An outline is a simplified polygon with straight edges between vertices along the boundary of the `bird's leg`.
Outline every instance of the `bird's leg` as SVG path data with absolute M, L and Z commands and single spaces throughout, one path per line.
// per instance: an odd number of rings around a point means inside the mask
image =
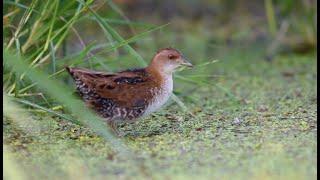
M 108 123 L 113 132 L 118 136 L 121 137 L 123 136 L 123 133 L 120 132 L 117 126 L 117 122 L 112 120 L 110 121 L 108 121 Z
M 115 121 L 110 120 L 109 122 L 108 120 L 108 124 L 112 130 L 115 134 L 118 134 L 117 125 Z

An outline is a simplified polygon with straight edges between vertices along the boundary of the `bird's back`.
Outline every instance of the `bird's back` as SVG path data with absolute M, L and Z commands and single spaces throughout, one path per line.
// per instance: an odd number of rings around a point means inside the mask
M 100 115 L 108 120 L 131 120 L 142 116 L 153 102 L 154 98 L 158 93 L 161 88 L 161 82 L 157 81 L 155 75 L 149 72 L 145 69 L 140 69 L 124 71 L 117 73 L 111 74 L 83 69 L 66 67 L 67 70 L 73 78 L 79 93 L 88 106 L 97 111 Z

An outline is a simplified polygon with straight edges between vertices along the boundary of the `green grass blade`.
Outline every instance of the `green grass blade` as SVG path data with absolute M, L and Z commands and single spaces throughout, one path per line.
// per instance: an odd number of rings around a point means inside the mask
M 52 42 L 50 42 L 50 49 L 51 61 L 52 73 L 55 73 L 56 71 L 56 59 L 54 46 Z
M 274 6 L 273 5 L 272 0 L 265 0 L 265 6 L 266 12 L 269 28 L 269 30 L 272 36 L 275 36 L 277 30 L 275 16 Z
M 152 28 L 151 29 L 134 36 L 126 40 L 124 40 L 120 42 L 117 43 L 119 44 L 116 44 L 110 48 L 103 51 L 104 52 L 109 52 L 121 47 L 124 46 L 128 45 L 130 43 L 137 41 L 148 34 L 152 32 L 163 28 L 169 25 L 169 23 L 156 27 Z
M 13 100 L 23 104 L 26 105 L 30 106 L 34 108 L 40 109 L 50 114 L 52 114 L 59 117 L 76 124 L 80 125 L 81 123 L 77 120 L 73 118 L 70 116 L 63 114 L 60 113 L 55 111 L 42 106 L 36 104 L 26 100 L 15 98 Z
M 108 18 L 101 18 L 105 21 L 110 24 L 121 25 L 129 25 L 139 27 L 151 28 L 155 27 L 155 25 L 147 23 L 141 22 L 136 22 L 130 21 L 130 22 L 123 20 Z M 93 19 L 93 20 L 96 18 L 90 17 L 83 17 L 86 18 Z
M 80 1 L 83 5 L 87 7 L 89 10 L 95 17 L 98 22 L 104 28 L 104 32 L 105 31 L 109 32 L 114 39 L 119 43 L 125 41 L 109 24 L 105 21 L 90 7 L 85 3 L 82 1 Z M 128 52 L 129 53 L 142 65 L 145 66 L 147 65 L 145 61 L 143 59 L 130 45 L 124 45 L 124 47 Z
M 13 155 L 9 152 L 8 153 L 9 148 L 5 146 L 3 148 L 3 178 L 6 179 L 23 180 L 25 180 L 26 175 L 21 171 L 22 169 L 14 159 Z
M 28 10 L 29 8 L 29 7 L 25 5 L 18 2 L 7 1 L 3 1 L 4 4 L 8 4 L 13 5 L 22 9 Z M 40 12 L 33 8 L 33 10 L 32 8 L 33 12 L 37 13 L 41 13 Z
M 82 101 L 70 96 L 66 92 L 70 92 L 71 90 L 57 82 L 47 78 L 48 76 L 41 72 L 28 68 L 28 65 L 19 57 L 13 55 L 7 51 L 5 51 L 3 56 L 4 62 L 6 65 L 10 66 L 15 73 L 21 74 L 27 71 L 26 76 L 30 79 L 38 84 L 39 88 L 44 90 L 53 98 L 65 105 L 65 107 L 78 117 L 80 121 L 84 123 L 94 131 L 102 136 L 106 140 L 112 144 L 114 149 L 126 157 L 130 152 L 121 140 L 115 139 L 114 135 L 110 131 L 109 129 L 103 121 L 103 120 L 91 112 L 84 106 Z
M 122 17 L 127 23 L 131 31 L 134 33 L 134 30 L 132 26 L 128 17 L 126 16 L 125 15 L 121 9 L 115 4 L 114 4 L 112 0 L 106 0 L 110 7 Z

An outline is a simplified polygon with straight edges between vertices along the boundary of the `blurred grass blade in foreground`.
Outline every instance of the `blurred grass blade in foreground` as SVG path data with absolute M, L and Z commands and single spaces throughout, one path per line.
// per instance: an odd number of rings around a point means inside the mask
M 3 149 L 3 178 L 9 180 L 22 180 L 26 179 L 23 177 L 25 177 L 24 173 L 20 171 L 21 169 L 18 165 L 18 164 L 14 159 L 10 153 L 9 151 L 8 153 L 8 147 L 4 146 Z
M 109 129 L 103 121 L 103 120 L 92 113 L 86 108 L 80 100 L 69 96 L 67 92 L 71 90 L 56 82 L 53 80 L 49 79 L 47 75 L 43 73 L 27 67 L 29 66 L 24 62 L 22 58 L 11 54 L 9 51 L 4 51 L 3 57 L 5 65 L 9 65 L 16 74 L 21 74 L 26 73 L 26 76 L 31 80 L 37 83 L 39 87 L 47 92 L 51 97 L 64 104 L 66 108 L 78 117 L 80 121 L 88 126 L 95 132 L 99 134 L 109 142 L 112 143 L 114 149 L 119 152 L 123 154 L 128 154 L 129 152 L 127 148 L 122 141 L 116 139 Z

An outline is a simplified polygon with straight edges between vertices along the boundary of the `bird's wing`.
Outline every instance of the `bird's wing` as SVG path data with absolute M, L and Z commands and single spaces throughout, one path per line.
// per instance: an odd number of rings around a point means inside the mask
M 97 106 L 102 104 L 96 101 L 102 100 L 107 102 L 105 103 L 115 104 L 122 107 L 134 108 L 137 107 L 142 107 L 147 105 L 147 101 L 152 95 L 151 89 L 157 86 L 157 82 L 152 79 L 149 73 L 142 69 L 127 71 L 111 74 L 93 71 L 84 69 L 76 68 L 67 68 L 68 72 L 72 75 L 76 83 L 78 91 L 87 103 L 91 103 L 92 106 Z

